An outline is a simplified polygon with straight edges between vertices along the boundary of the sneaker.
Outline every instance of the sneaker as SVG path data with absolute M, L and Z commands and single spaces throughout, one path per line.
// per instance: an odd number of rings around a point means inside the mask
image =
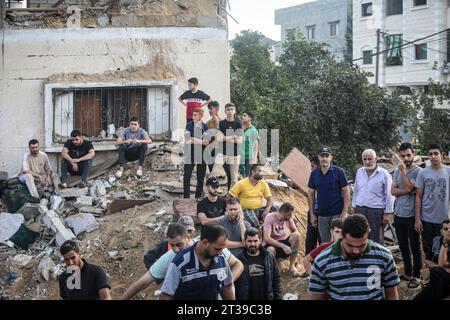
M 123 174 L 123 170 L 117 170 L 115 174 L 115 175 L 117 178 L 121 178 L 122 174 Z
M 86 186 L 86 182 L 82 181 L 78 184 L 79 189 L 80 188 L 85 188 Z
M 58 186 L 58 188 L 63 189 L 67 188 L 67 183 L 59 183 Z
M 35 196 L 31 197 L 31 198 L 30 202 L 33 203 L 39 203 L 40 202 L 40 198 L 38 197 L 33 197 Z
M 142 177 L 143 173 L 141 169 L 139 169 L 136 171 L 136 175 L 138 178 Z

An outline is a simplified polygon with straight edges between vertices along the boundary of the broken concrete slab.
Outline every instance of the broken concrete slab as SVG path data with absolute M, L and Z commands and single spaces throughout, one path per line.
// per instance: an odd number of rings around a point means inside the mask
M 34 219 L 41 214 L 40 209 L 40 204 L 36 203 L 25 203 L 17 212 L 17 213 L 21 213 L 24 217 L 25 221 L 29 221 Z
M 167 192 L 172 193 L 183 194 L 184 192 L 183 188 L 183 184 L 179 182 L 161 182 L 160 187 L 162 190 Z
M 56 234 L 55 239 L 58 245 L 60 246 L 67 240 L 71 240 L 75 238 L 75 235 L 69 230 L 65 227 L 60 218 L 55 211 L 51 210 L 47 212 L 46 213 L 43 218 L 43 222 L 48 228 L 52 229 L 55 234 Z
M 20 227 L 24 221 L 25 220 L 23 215 L 19 213 L 20 214 L 14 214 L 3 212 L 1 213 L 0 214 L 0 242 L 5 242 L 13 236 L 20 228 Z
M 149 198 L 150 199 L 116 199 L 112 201 L 112 202 L 108 204 L 107 212 L 108 214 L 112 214 L 123 210 L 148 203 L 149 203 L 155 200 L 153 197 L 153 199 Z
M 62 210 L 62 209 L 64 205 L 64 199 L 61 197 L 56 195 L 52 195 L 50 198 L 50 204 L 51 210 Z
M 18 254 L 14 256 L 9 258 L 7 264 L 8 264 L 10 268 L 23 268 L 27 266 L 29 262 L 33 259 L 33 256 L 25 254 Z
M 73 230 L 74 234 L 77 236 L 82 233 L 86 232 L 88 233 L 93 231 L 99 228 L 99 224 L 95 218 L 91 213 L 81 213 L 73 215 L 72 215 L 66 218 L 65 221 L 66 225 Z
M 128 199 L 129 197 L 128 193 L 124 191 L 117 191 L 119 192 L 115 192 L 112 196 L 113 196 L 113 199 Z
M 46 281 L 48 281 L 50 277 L 50 272 L 55 268 L 55 264 L 51 258 L 47 255 L 44 255 L 40 261 L 38 266 L 37 269 L 37 270 L 45 280 Z
M 106 189 L 105 183 L 101 181 L 98 180 L 94 182 L 94 183 L 90 189 L 90 195 L 95 201 L 98 197 L 99 198 L 106 195 L 107 194 Z
M 103 214 L 105 211 L 105 209 L 101 208 L 97 208 L 90 206 L 84 206 L 86 207 L 81 207 L 79 210 L 84 213 L 90 213 L 94 215 L 103 215 Z
M 74 207 L 79 208 L 86 206 L 92 206 L 93 202 L 93 198 L 89 196 L 82 196 L 77 199 L 78 200 L 74 203 Z
M 79 197 L 87 195 L 88 191 L 88 190 L 87 186 L 86 188 L 76 188 L 58 189 L 56 193 L 61 197 L 65 199 L 70 198 L 79 198 Z
M 311 173 L 311 165 L 309 159 L 305 156 L 296 148 L 294 148 L 283 161 L 280 165 L 280 170 L 284 173 L 294 181 L 301 191 L 302 193 L 307 194 L 308 190 L 308 185 L 309 177 Z

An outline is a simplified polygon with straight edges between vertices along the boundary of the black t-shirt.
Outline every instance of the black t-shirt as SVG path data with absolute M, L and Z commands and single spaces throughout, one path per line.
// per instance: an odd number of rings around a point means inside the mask
M 249 296 L 249 300 L 266 300 L 265 294 L 266 290 L 265 285 L 265 279 L 264 272 L 265 274 L 264 262 L 262 254 L 257 255 L 259 256 L 251 256 L 247 255 L 249 272 L 249 287 L 250 291 Z
M 77 146 L 70 140 L 68 140 L 64 143 L 64 147 L 68 149 L 69 151 L 69 156 L 73 159 L 77 159 L 82 157 L 88 154 L 91 149 L 94 149 L 92 142 L 85 139 L 83 139 L 83 141 L 81 145 Z
M 197 214 L 201 212 L 205 213 L 208 219 L 209 218 L 214 218 L 219 217 L 224 215 L 226 206 L 226 199 L 219 196 L 216 202 L 211 202 L 207 197 L 198 202 L 197 205 Z
M 235 120 L 231 122 L 225 119 L 219 122 L 219 131 L 220 131 L 226 136 L 236 135 L 239 136 L 243 136 L 243 133 L 241 121 Z M 224 155 L 236 156 L 239 155 L 240 144 L 238 144 L 231 142 L 224 142 L 223 141 L 221 150 L 218 152 L 223 152 Z M 234 150 L 232 151 L 228 151 L 228 153 L 227 154 L 227 150 Z M 228 130 L 228 135 L 227 133 Z
M 105 288 L 111 288 L 108 283 L 106 274 L 102 268 L 96 265 L 87 263 L 86 260 L 82 259 L 84 264 L 80 274 L 79 290 L 77 287 L 77 283 L 75 278 L 68 279 L 72 276 L 75 277 L 75 271 L 72 275 L 66 271 L 61 274 L 59 280 L 60 295 L 62 299 L 69 300 L 100 300 L 99 290 Z M 67 285 L 69 282 L 69 286 L 74 286 L 74 289 L 69 289 Z
M 193 111 L 200 106 L 203 102 L 204 101 L 208 101 L 211 97 L 204 92 L 200 90 L 197 90 L 194 94 L 192 91 L 188 90 L 183 93 L 180 97 L 181 100 L 185 100 L 185 102 L 187 106 L 186 115 L 186 119 L 188 120 L 192 120 L 193 118 Z
M 204 162 L 204 150 L 206 146 L 198 144 L 185 144 L 185 150 L 184 148 L 185 156 L 185 164 L 199 164 Z M 210 136 L 208 132 L 208 128 L 205 123 L 202 122 L 200 126 L 195 126 L 194 120 L 187 123 L 185 130 L 185 141 L 187 141 L 191 138 L 195 138 L 201 140 L 210 140 Z

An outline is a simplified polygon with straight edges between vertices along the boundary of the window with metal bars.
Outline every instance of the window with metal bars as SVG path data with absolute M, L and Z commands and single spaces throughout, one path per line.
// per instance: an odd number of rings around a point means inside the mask
M 163 133 L 167 133 L 170 129 L 170 87 L 109 87 L 103 88 L 56 89 L 53 92 L 54 115 L 53 142 L 64 142 L 73 129 L 78 129 L 92 141 L 115 141 L 118 129 L 128 127 L 130 118 L 134 116 L 138 117 L 141 127 L 148 131 L 151 136 Z

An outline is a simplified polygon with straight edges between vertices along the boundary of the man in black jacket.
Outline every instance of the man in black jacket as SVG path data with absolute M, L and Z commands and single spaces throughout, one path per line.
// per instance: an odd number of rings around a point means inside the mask
M 245 247 L 237 257 L 244 264 L 244 271 L 235 283 L 236 296 L 236 300 L 282 300 L 282 295 L 279 270 L 275 258 L 271 253 L 261 246 L 262 240 L 261 234 L 259 230 L 253 227 L 246 230 L 244 234 Z

